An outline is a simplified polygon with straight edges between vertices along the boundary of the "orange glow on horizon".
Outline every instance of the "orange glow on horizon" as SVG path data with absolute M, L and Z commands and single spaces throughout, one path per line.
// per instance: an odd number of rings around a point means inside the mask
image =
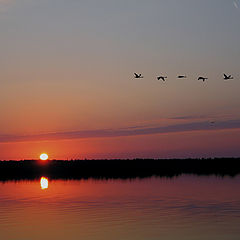
M 46 153 L 42 153 L 40 156 L 40 160 L 46 161 L 47 159 L 48 161 L 48 155 Z
M 152 157 L 159 158 L 192 157 L 200 156 L 204 157 L 209 156 L 226 154 L 237 155 L 239 149 L 240 129 L 233 129 L 231 130 L 219 130 L 191 132 L 186 132 L 166 134 L 146 135 L 126 137 L 106 138 L 98 138 L 76 139 L 56 141 L 22 142 L 17 142 L 0 144 L 0 159 L 9 160 L 36 159 L 36 153 L 38 153 L 37 158 L 41 164 L 47 164 L 49 160 L 42 161 L 39 157 L 41 153 L 51 153 L 48 159 L 59 159 L 63 160 L 74 159 L 84 159 L 117 158 Z
M 48 179 L 44 177 L 43 176 L 40 180 L 40 185 L 42 190 L 44 190 L 48 188 Z

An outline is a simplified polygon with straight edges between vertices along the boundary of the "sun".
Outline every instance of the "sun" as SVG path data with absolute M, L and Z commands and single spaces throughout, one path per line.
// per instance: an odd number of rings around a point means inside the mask
M 48 160 L 48 155 L 46 153 L 42 153 L 40 156 L 40 160 L 44 160 L 42 161 Z
M 43 188 L 43 190 L 48 188 L 48 179 L 44 177 L 43 176 L 40 180 L 40 185 L 42 190 Z

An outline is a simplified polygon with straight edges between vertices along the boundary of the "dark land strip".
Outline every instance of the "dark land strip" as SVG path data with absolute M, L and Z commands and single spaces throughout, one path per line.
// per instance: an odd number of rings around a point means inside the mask
M 203 175 L 207 176 L 211 175 L 220 176 L 229 176 L 233 177 L 240 174 L 240 158 L 217 158 L 213 159 L 163 159 L 159 160 L 147 159 L 121 160 L 73 160 L 69 161 L 63 160 L 52 160 L 44 161 L 34 160 L 12 161 L 0 161 L 0 181 L 17 180 L 29 180 L 38 179 L 43 176 L 48 177 L 51 179 L 87 179 L 91 178 L 96 179 L 128 179 L 154 177 L 172 177 L 179 176 L 184 174 Z

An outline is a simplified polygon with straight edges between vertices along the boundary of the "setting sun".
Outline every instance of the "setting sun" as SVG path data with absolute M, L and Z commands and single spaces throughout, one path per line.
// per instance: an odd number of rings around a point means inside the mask
M 48 155 L 46 153 L 42 153 L 40 156 L 40 160 L 44 160 L 42 161 L 48 160 Z

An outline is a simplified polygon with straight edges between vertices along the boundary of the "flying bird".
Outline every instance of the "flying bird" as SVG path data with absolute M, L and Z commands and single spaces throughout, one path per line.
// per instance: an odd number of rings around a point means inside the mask
M 232 75 L 228 75 L 224 74 L 224 80 L 232 80 L 233 79 Z
M 179 79 L 186 78 L 188 77 L 185 75 L 179 75 L 178 77 Z
M 199 77 L 198 80 L 202 80 L 204 82 L 209 78 L 203 77 Z
M 157 80 L 167 81 L 165 79 L 168 77 L 159 76 L 158 75 Z
M 134 73 L 136 79 L 143 78 L 142 74 L 140 74 Z

